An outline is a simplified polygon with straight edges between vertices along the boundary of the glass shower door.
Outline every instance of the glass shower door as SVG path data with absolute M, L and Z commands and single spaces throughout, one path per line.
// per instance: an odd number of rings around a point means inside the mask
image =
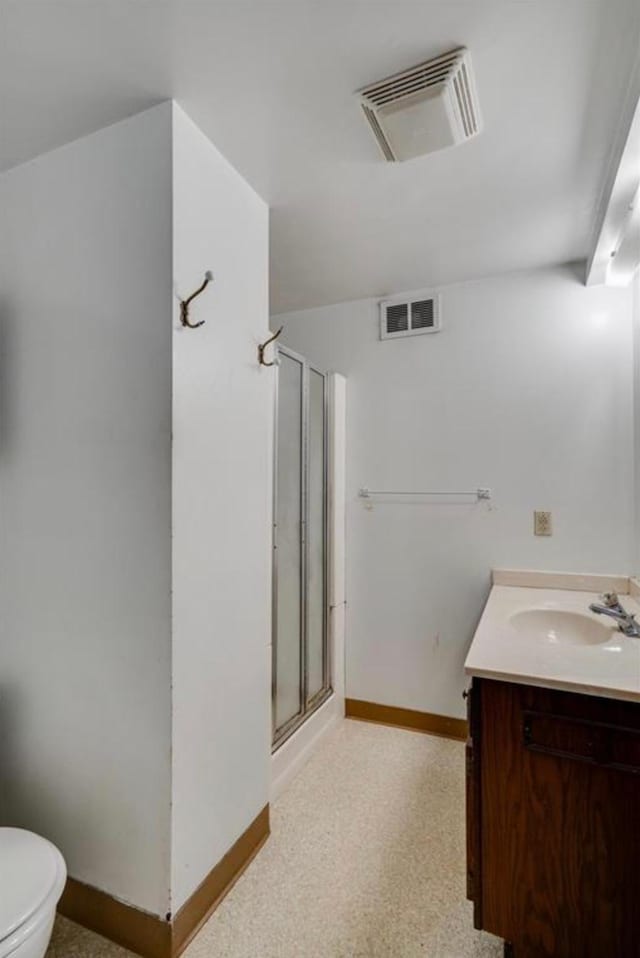
M 325 376 L 309 367 L 308 376 L 308 411 L 307 520 L 306 619 L 306 653 L 307 669 L 306 704 L 309 708 L 327 688 L 326 601 L 326 417 Z
M 278 369 L 274 538 L 274 666 L 273 670 L 275 731 L 286 729 L 302 712 L 303 657 L 300 636 L 303 623 L 303 545 L 302 538 L 304 505 L 303 494 L 303 362 L 282 352 Z
M 327 411 L 326 376 L 290 350 L 280 347 L 278 351 L 274 487 L 273 598 L 273 747 L 282 743 L 330 693 L 327 630 Z

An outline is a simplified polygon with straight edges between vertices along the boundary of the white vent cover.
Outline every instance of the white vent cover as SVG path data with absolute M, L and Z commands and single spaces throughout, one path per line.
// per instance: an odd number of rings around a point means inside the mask
M 465 47 L 458 49 L 372 84 L 359 91 L 361 106 L 387 161 L 405 160 L 460 143 L 477 135 L 482 127 L 470 56 Z
M 386 300 L 380 303 L 380 339 L 388 339 L 418 335 L 440 331 L 441 325 L 440 296 L 425 293 L 415 298 Z

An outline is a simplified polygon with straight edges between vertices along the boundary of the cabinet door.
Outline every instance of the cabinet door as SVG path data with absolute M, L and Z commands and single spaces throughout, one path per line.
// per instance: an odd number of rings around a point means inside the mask
M 637 916 L 640 897 L 640 779 L 636 765 L 640 707 L 586 696 L 483 680 L 481 705 L 482 915 L 484 928 L 514 943 L 516 958 L 640 958 L 640 939 Z

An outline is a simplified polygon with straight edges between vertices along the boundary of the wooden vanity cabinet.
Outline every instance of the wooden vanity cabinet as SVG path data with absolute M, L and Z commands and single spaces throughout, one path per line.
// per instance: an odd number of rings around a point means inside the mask
M 474 678 L 468 700 L 469 734 L 466 750 L 467 774 L 467 896 L 474 902 L 474 925 L 506 940 L 505 954 L 519 958 L 640 958 L 640 704 L 498 681 Z

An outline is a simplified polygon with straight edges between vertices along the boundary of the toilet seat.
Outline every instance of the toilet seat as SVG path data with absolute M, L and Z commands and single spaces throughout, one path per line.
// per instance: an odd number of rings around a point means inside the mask
M 66 867 L 61 854 L 49 841 L 28 831 L 12 828 L 0 828 L 0 956 L 10 954 L 23 937 L 28 936 L 47 914 L 53 911 L 62 892 L 66 878 Z

